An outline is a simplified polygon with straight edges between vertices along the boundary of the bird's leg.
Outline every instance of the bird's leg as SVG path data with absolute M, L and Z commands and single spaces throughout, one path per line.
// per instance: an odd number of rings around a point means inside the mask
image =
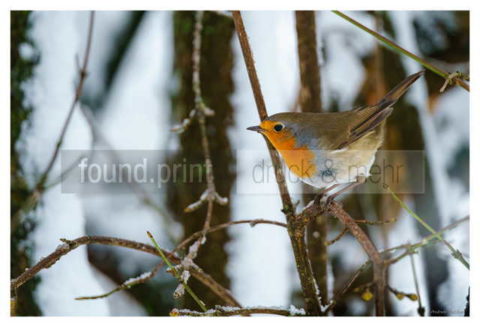
M 314 199 L 314 203 L 315 205 L 319 205 L 321 202 L 321 201 L 326 194 L 340 185 L 338 184 L 334 184 L 322 190 L 316 195 Z
M 331 195 L 327 198 L 326 205 L 327 207 L 333 202 L 336 197 L 356 187 L 357 186 L 362 184 L 366 182 L 366 177 L 361 175 L 362 176 L 357 176 L 357 180 L 354 182 L 350 183 L 350 184 Z

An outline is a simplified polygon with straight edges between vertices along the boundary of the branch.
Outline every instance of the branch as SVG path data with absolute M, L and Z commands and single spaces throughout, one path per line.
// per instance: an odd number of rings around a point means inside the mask
M 381 35 L 341 12 L 334 10 L 332 12 L 342 18 L 359 28 L 368 33 L 387 46 L 387 48 L 391 49 L 398 53 L 405 55 L 410 58 L 414 60 L 429 70 L 445 79 L 448 84 L 455 84 L 460 86 L 469 92 L 470 90 L 469 85 L 461 78 L 465 78 L 466 75 L 461 73 L 451 74 L 437 67 L 407 50 L 398 45 L 394 42 Z M 441 88 L 444 90 L 444 87 Z
M 264 307 L 249 307 L 245 308 L 229 307 L 216 306 L 215 309 L 208 310 L 207 312 L 198 312 L 189 310 L 185 310 L 173 309 L 170 314 L 172 316 L 192 316 L 196 317 L 207 316 L 234 316 L 238 315 L 261 314 L 269 314 L 285 316 L 305 316 L 305 313 L 303 309 L 298 309 L 292 306 L 290 309 L 284 309 Z
M 213 226 L 206 230 L 205 233 L 211 233 L 228 227 L 233 225 L 244 224 L 248 224 L 252 227 L 258 224 L 269 224 L 287 228 L 286 224 L 280 222 L 262 219 L 254 219 L 252 220 L 244 220 L 232 221 L 225 223 Z M 175 248 L 172 252 L 175 253 L 187 246 L 191 241 L 195 240 L 204 236 L 204 231 L 202 230 L 192 234 L 181 242 Z
M 381 316 L 385 315 L 385 291 L 386 287 L 385 274 L 385 264 L 380 254 L 366 233 L 360 228 L 356 222 L 348 213 L 344 211 L 340 204 L 335 201 L 328 202 L 325 206 L 317 205 L 312 201 L 299 215 L 299 219 L 305 224 L 308 224 L 312 218 L 324 213 L 327 213 L 337 217 L 357 240 L 361 245 L 373 263 L 374 269 L 374 274 L 373 281 L 375 285 L 376 295 L 375 299 L 376 315 Z
M 63 243 L 56 248 L 56 250 L 25 271 L 19 276 L 11 281 L 11 291 L 14 292 L 19 287 L 31 279 L 37 274 L 44 269 L 50 268 L 52 266 L 65 255 L 83 245 L 94 244 L 98 244 L 122 247 L 131 249 L 158 256 L 160 256 L 156 248 L 148 244 L 119 238 L 103 236 L 85 236 L 72 240 L 60 239 Z M 229 291 L 219 284 L 209 275 L 204 272 L 201 268 L 194 264 L 191 270 L 192 276 L 202 283 L 229 305 L 236 306 L 240 306 L 239 302 L 235 299 Z M 167 258 L 175 264 L 180 264 L 180 259 L 173 253 L 163 250 Z
M 386 284 L 385 267 L 384 262 L 379 252 L 366 233 L 362 230 L 351 216 L 346 212 L 342 208 L 337 202 L 333 201 L 328 207 L 328 212 L 335 216 L 348 228 L 350 232 L 362 246 L 365 252 L 366 252 L 373 264 L 373 281 L 375 285 L 375 300 L 376 316 L 385 316 L 385 290 Z
M 313 275 L 313 271 L 308 256 L 304 238 L 305 232 L 305 226 L 298 221 L 294 213 L 294 207 L 286 185 L 279 154 L 268 141 L 264 136 L 266 141 L 275 171 L 276 179 L 280 194 L 283 206 L 283 211 L 286 215 L 288 230 L 296 262 L 296 265 L 300 280 L 308 314 L 311 315 L 320 315 L 322 311 L 320 305 L 317 292 L 317 286 Z M 243 55 L 255 100 L 260 120 L 267 118 L 268 116 L 260 85 L 256 71 L 250 46 L 241 15 L 240 11 L 233 11 L 232 13 L 236 30 L 240 43 Z

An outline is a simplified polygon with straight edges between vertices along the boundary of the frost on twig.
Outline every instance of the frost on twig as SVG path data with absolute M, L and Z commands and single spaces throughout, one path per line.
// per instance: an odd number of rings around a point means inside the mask
M 199 209 L 204 203 L 211 202 L 215 202 L 218 204 L 223 206 L 228 204 L 228 198 L 226 197 L 222 197 L 214 190 L 207 188 L 202 194 L 199 199 L 199 200 L 187 206 L 184 210 L 184 212 L 189 213 Z
M 130 278 L 114 289 L 106 293 L 94 296 L 84 296 L 75 298 L 75 300 L 93 300 L 98 299 L 105 298 L 119 291 L 123 290 L 128 289 L 136 285 L 144 283 L 152 279 L 158 272 L 163 264 L 164 263 L 160 263 L 151 270 L 133 278 Z
M 186 131 L 191 124 L 192 124 L 194 119 L 199 117 L 201 115 L 208 117 L 214 116 L 215 112 L 204 104 L 203 100 L 200 99 L 194 108 L 189 112 L 188 117 L 183 119 L 181 123 L 174 126 L 171 129 L 172 132 L 175 132 L 180 134 Z
M 301 308 L 299 309 L 292 305 L 288 309 L 277 307 L 240 307 L 220 306 L 216 305 L 214 309 L 210 309 L 206 312 L 202 312 L 194 311 L 186 309 L 174 309 L 170 312 L 170 316 L 235 316 L 239 315 L 262 314 L 266 314 L 286 316 L 305 316 L 306 314 L 305 310 Z

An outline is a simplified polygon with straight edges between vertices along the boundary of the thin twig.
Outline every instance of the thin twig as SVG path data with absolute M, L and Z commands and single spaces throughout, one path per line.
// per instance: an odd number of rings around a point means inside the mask
M 275 221 L 262 219 L 254 219 L 252 220 L 244 220 L 232 221 L 218 225 L 212 226 L 206 230 L 206 234 L 211 233 L 219 230 L 224 229 L 230 226 L 241 224 L 248 224 L 253 227 L 258 224 L 269 224 L 287 228 L 287 225 L 283 223 Z M 186 247 L 189 243 L 195 240 L 204 236 L 204 231 L 202 230 L 192 234 L 188 237 L 178 244 L 172 252 L 175 253 Z
M 391 219 L 379 221 L 367 220 L 356 220 L 354 221 L 358 224 L 373 225 L 382 225 L 396 222 L 397 220 L 394 218 Z
M 153 269 L 135 278 L 131 278 L 127 280 L 117 287 L 108 292 L 99 295 L 91 296 L 83 296 L 75 298 L 75 300 L 93 300 L 98 299 L 105 298 L 113 294 L 122 290 L 128 289 L 134 286 L 145 283 L 155 277 L 160 270 L 164 263 L 163 261 L 155 265 Z
M 283 211 L 286 215 L 288 230 L 296 263 L 296 266 L 299 276 L 308 315 L 320 315 L 322 312 L 317 292 L 317 287 L 312 268 L 310 263 L 304 238 L 305 234 L 305 225 L 295 217 L 293 204 L 286 185 L 279 155 L 265 137 L 268 148 L 275 172 L 276 180 L 283 206 Z M 240 11 L 233 11 L 232 13 L 237 35 L 239 39 L 251 86 L 255 100 L 260 120 L 267 118 L 268 116 L 256 70 L 252 53 L 241 15 Z
M 83 59 L 82 65 L 79 71 L 79 80 L 77 86 L 75 90 L 75 94 L 65 121 L 62 128 L 60 135 L 57 142 L 52 156 L 44 172 L 41 176 L 35 188 L 37 190 L 41 190 L 45 184 L 49 174 L 58 156 L 60 148 L 62 144 L 71 120 L 73 116 L 74 111 L 81 97 L 85 80 L 88 74 L 87 69 L 90 55 L 90 51 L 92 43 L 94 22 L 95 12 L 91 10 L 89 21 L 87 39 L 87 43 Z
M 416 270 L 413 254 L 410 254 L 409 256 L 411 265 L 415 288 L 418 299 L 418 305 L 417 312 L 418 312 L 420 316 L 424 316 L 425 312 L 425 308 L 422 305 L 421 297 L 420 292 L 419 284 L 417 275 Z
M 462 74 L 458 74 L 453 76 L 449 73 L 437 67 L 407 50 L 403 48 L 391 40 L 370 29 L 359 22 L 339 11 L 333 10 L 332 12 L 342 18 L 359 28 L 368 33 L 383 43 L 389 48 L 397 52 L 407 56 L 420 64 L 429 70 L 445 79 L 449 84 L 453 83 L 460 86 L 466 90 L 470 91 L 469 85 L 462 79 L 466 75 Z
M 326 241 L 325 240 L 325 244 L 326 246 L 330 246 L 332 245 L 341 239 L 349 230 L 347 227 L 344 227 L 340 233 L 334 238 L 332 240 Z

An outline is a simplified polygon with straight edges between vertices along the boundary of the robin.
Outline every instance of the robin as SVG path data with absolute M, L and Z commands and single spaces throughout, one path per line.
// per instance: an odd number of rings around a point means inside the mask
M 338 195 L 364 182 L 370 174 L 370 169 L 375 159 L 375 155 L 384 140 L 384 123 L 386 119 L 393 111 L 393 106 L 415 81 L 423 75 L 425 71 L 421 71 L 406 78 L 389 92 L 376 104 L 372 106 L 364 106 L 348 111 L 325 113 L 296 113 L 292 112 L 278 113 L 264 119 L 259 126 L 253 126 L 246 129 L 263 134 L 280 154 L 290 171 L 304 182 L 322 190 L 317 200 L 322 196 L 330 192 L 342 184 L 349 184 L 328 197 L 331 201 Z

